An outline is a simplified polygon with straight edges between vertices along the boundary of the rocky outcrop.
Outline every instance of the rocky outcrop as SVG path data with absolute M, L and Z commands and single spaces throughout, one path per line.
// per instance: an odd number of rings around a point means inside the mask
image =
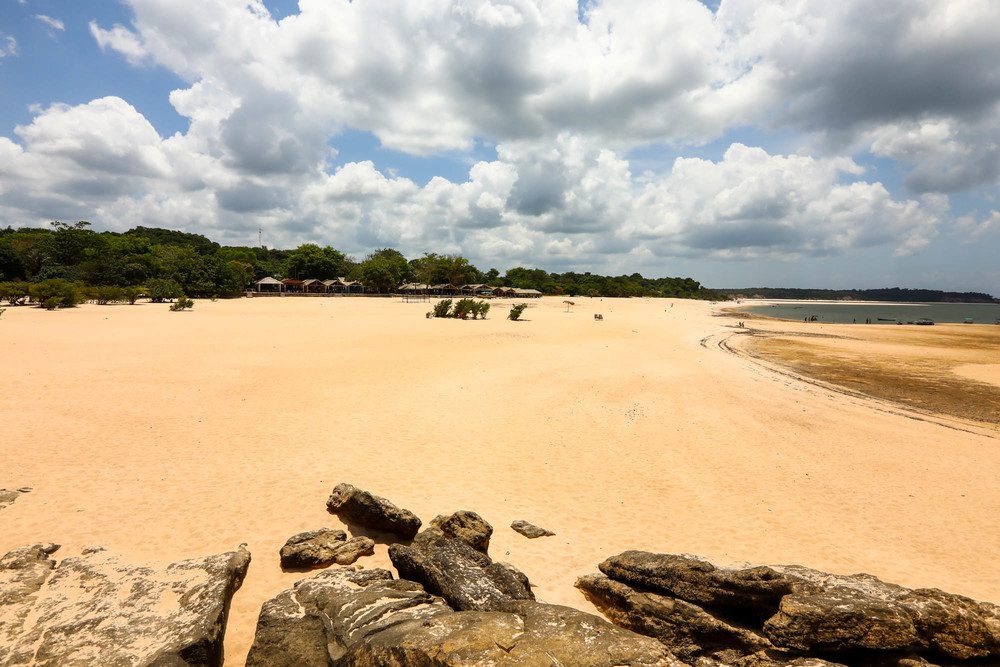
M 247 665 L 251 667 L 319 667 L 329 665 L 359 666 L 394 665 L 402 666 L 496 664 L 511 665 L 578 665 L 582 666 L 639 665 L 681 666 L 660 643 L 612 625 L 590 614 L 563 607 L 527 601 L 508 602 L 503 610 L 455 612 L 441 598 L 428 594 L 418 583 L 394 579 L 388 571 L 336 568 L 300 582 L 263 606 Z
M 374 541 L 366 537 L 355 537 L 348 540 L 345 531 L 325 528 L 303 533 L 290 537 L 280 551 L 280 560 L 282 568 L 305 568 L 323 566 L 334 564 L 349 565 L 357 561 L 360 557 L 374 555 Z
M 774 614 L 782 597 L 791 592 L 792 580 L 769 567 L 758 567 L 739 569 L 720 569 L 704 559 L 688 555 L 659 554 L 637 551 L 628 551 L 600 563 L 599 569 L 610 578 L 632 585 L 643 587 L 707 607 L 728 610 L 740 616 L 753 617 L 763 620 Z
M 911 589 L 885 582 L 869 574 L 835 575 L 799 566 L 776 566 L 775 568 L 793 581 L 795 593 L 784 598 L 778 613 L 765 624 L 765 630 L 788 643 L 823 648 L 828 642 L 836 646 L 860 647 L 873 642 L 870 635 L 861 635 L 857 625 L 872 628 L 870 634 L 884 635 L 886 644 L 897 643 L 921 652 L 927 652 L 956 660 L 983 658 L 1000 658 L 1000 607 L 936 589 Z M 833 628 L 829 622 L 830 614 L 816 616 L 818 611 L 835 603 L 836 616 L 843 618 L 842 628 Z M 816 630 L 808 629 L 819 621 Z
M 724 660 L 746 655 L 772 647 L 771 642 L 762 635 L 745 628 L 738 627 L 712 615 L 697 605 L 673 597 L 637 589 L 602 575 L 589 575 L 579 579 L 576 585 L 588 599 L 616 624 L 658 639 L 682 659 L 691 660 L 704 656 Z
M 499 609 L 505 602 L 534 599 L 527 577 L 511 565 L 495 562 L 486 554 L 477 550 L 464 540 L 445 536 L 434 526 L 418 535 L 410 545 L 394 544 L 389 549 L 389 556 L 400 577 L 421 583 L 428 591 L 445 599 L 452 608 L 462 611 L 485 611 Z
M 348 524 L 352 524 L 380 532 L 398 535 L 406 539 L 412 539 L 420 529 L 421 521 L 413 512 L 398 507 L 388 500 L 357 488 L 349 484 L 341 483 L 334 488 L 327 502 L 328 511 L 335 514 Z
M 923 665 L 1000 664 L 1000 607 L 934 589 L 907 589 L 866 574 L 834 575 L 798 566 L 777 566 L 722 569 L 694 556 L 627 552 L 602 562 L 599 569 L 607 576 L 592 575 L 581 578 L 576 586 L 616 624 L 657 638 L 688 663 L 709 665 L 711 660 L 740 667 L 760 667 L 828 661 L 854 665 Z
M 242 547 L 237 551 L 175 563 L 162 569 L 126 565 L 101 549 L 88 549 L 84 555 L 56 562 L 49 557 L 59 548 L 55 545 L 36 545 L 8 552 L 0 561 L 0 665 L 217 665 L 222 663 L 222 642 L 231 598 L 243 581 L 251 555 Z
M 546 536 L 553 536 L 556 534 L 544 528 L 542 528 L 523 520 L 516 520 L 511 523 L 511 529 L 530 539 L 533 539 Z
M 475 512 L 463 510 L 447 516 L 441 515 L 433 519 L 430 525 L 439 530 L 446 537 L 462 540 L 478 551 L 486 553 L 489 547 L 490 539 L 493 533 L 493 527 Z

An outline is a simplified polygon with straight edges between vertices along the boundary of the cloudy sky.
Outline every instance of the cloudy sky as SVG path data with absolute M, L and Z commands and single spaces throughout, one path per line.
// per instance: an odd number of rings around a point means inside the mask
M 91 220 L 97 229 L 123 230 L 139 224 L 197 231 L 223 243 L 255 244 L 259 228 L 269 247 L 316 241 L 359 255 L 375 247 L 394 246 L 413 256 L 428 250 L 464 253 L 484 268 L 527 264 L 546 268 L 692 276 L 711 286 L 931 287 L 1000 292 L 1000 1 L 981 0 L 423 0 L 0 0 L 0 225 L 37 225 L 52 220 Z

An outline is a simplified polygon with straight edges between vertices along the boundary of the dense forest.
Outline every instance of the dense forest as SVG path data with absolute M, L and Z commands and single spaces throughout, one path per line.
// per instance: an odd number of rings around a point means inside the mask
M 137 227 L 124 233 L 92 231 L 88 222 L 67 223 L 53 222 L 50 228 L 0 228 L 0 297 L 14 303 L 29 297 L 40 302 L 55 299 L 64 306 L 87 299 L 98 301 L 132 300 L 141 295 L 160 301 L 180 296 L 221 297 L 241 295 L 254 281 L 263 277 L 329 279 L 343 277 L 362 282 L 371 293 L 389 293 L 405 282 L 466 284 L 473 283 L 537 289 L 548 295 L 627 297 L 650 296 L 714 299 L 719 296 L 690 278 L 645 278 L 639 274 L 608 276 L 589 273 L 551 273 L 539 268 L 514 267 L 502 274 L 494 268 L 482 272 L 464 256 L 430 253 L 409 260 L 397 250 L 384 248 L 358 260 L 330 246 L 306 244 L 290 250 L 249 247 L 222 246 L 201 235 L 157 228 Z
M 832 300 L 846 300 L 923 303 L 1000 303 L 1000 300 L 988 294 L 975 292 L 951 292 L 935 290 L 895 288 L 852 290 L 808 289 L 792 288 L 757 288 L 723 289 L 716 291 L 730 298 L 750 298 L 759 297 L 771 299 Z

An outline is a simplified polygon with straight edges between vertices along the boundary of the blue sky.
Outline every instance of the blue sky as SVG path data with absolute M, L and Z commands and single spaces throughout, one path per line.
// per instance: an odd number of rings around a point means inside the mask
M 100 229 L 124 229 L 141 223 L 198 231 L 223 242 L 248 243 L 260 226 L 273 246 L 317 240 L 359 255 L 384 244 L 414 255 L 427 250 L 462 252 L 482 266 L 538 265 L 546 268 L 693 276 L 709 284 L 857 287 L 900 285 L 1000 292 L 1000 275 L 992 251 L 999 246 L 1000 46 L 987 29 L 1000 15 L 992 3 L 886 2 L 874 14 L 859 0 L 839 4 L 673 0 L 653 5 L 632 1 L 456 0 L 433 7 L 396 2 L 174 0 L 78 1 L 0 0 L 0 171 L 0 224 L 32 225 L 56 218 L 89 219 Z

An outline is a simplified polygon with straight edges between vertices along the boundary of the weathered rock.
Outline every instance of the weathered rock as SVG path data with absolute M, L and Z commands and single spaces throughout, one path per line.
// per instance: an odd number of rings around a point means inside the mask
M 385 570 L 359 571 L 347 568 L 326 571 L 302 582 L 264 605 L 247 665 L 251 667 L 377 666 L 504 664 L 509 665 L 659 665 L 682 667 L 659 642 L 618 628 L 594 616 L 571 609 L 529 602 L 512 602 L 501 612 L 454 612 L 440 598 L 430 595 L 414 582 L 393 579 Z
M 393 626 L 419 623 L 440 613 L 454 613 L 442 600 L 426 593 L 417 583 L 393 579 L 387 570 L 328 569 L 316 576 L 296 582 L 295 587 L 264 604 L 259 618 L 254 642 L 247 660 L 247 666 L 323 666 L 342 659 L 349 648 L 371 635 Z
M 345 531 L 324 528 L 299 534 L 289 539 L 280 551 L 281 567 L 286 568 L 303 568 L 329 565 L 334 563 L 342 565 L 350 565 L 363 556 L 374 554 L 374 541 L 366 537 L 357 537 L 347 540 Z
M 327 509 L 349 524 L 356 524 L 376 531 L 396 534 L 406 539 L 412 539 L 420 529 L 421 521 L 414 513 L 398 507 L 388 500 L 357 488 L 349 484 L 341 483 L 334 488 L 327 502 Z
M 640 591 L 602 575 L 589 575 L 579 578 L 576 585 L 595 606 L 615 624 L 660 640 L 682 659 L 688 660 L 700 657 L 709 657 L 725 661 L 771 648 L 771 643 L 761 635 L 748 629 L 735 626 L 715 617 L 697 605 L 679 599 L 650 592 Z
M 427 530 L 418 535 L 411 545 L 394 544 L 389 549 L 390 559 L 402 578 L 419 582 L 431 593 L 442 596 L 454 609 L 462 611 L 476 610 L 481 611 L 493 610 L 512 600 L 534 600 L 527 577 L 511 565 L 493 562 L 489 556 L 475 549 L 463 540 L 444 537 L 436 530 Z
M 618 581 L 682 599 L 708 608 L 724 610 L 742 618 L 763 620 L 777 612 L 780 599 L 793 590 L 791 579 L 772 568 L 764 566 L 741 569 L 719 569 L 706 560 L 688 555 L 656 554 L 638 551 L 628 551 L 600 563 L 599 569 L 606 575 Z
M 864 618 L 867 607 L 877 603 L 909 618 L 919 639 L 915 646 L 947 657 L 961 660 L 979 658 L 1000 657 L 1000 607 L 935 589 L 910 589 L 883 581 L 869 574 L 835 575 L 800 566 L 774 566 L 792 580 L 795 591 L 803 595 L 820 592 L 849 591 L 855 593 L 854 604 L 841 611 Z M 786 624 L 786 617 L 774 621 Z
M 494 528 L 475 512 L 463 510 L 447 516 L 441 515 L 431 521 L 431 527 L 437 528 L 446 537 L 462 540 L 480 552 L 487 554 L 490 540 Z
M 899 606 L 869 597 L 849 588 L 837 588 L 815 593 L 789 594 L 781 600 L 779 612 L 763 624 L 766 637 L 776 644 L 802 651 L 818 651 L 833 652 L 865 649 L 882 651 L 912 649 L 920 646 L 920 640 L 912 620 Z
M 308 567 L 331 564 L 334 558 L 334 547 L 342 544 L 348 539 L 345 531 L 326 528 L 322 528 L 317 530 L 300 533 L 290 537 L 282 547 L 279 553 L 281 566 L 285 568 Z
M 936 589 L 917 589 L 905 593 L 896 600 L 911 616 L 919 634 L 932 650 L 949 657 L 964 660 L 978 658 L 1000 658 L 1000 607 Z
M 522 535 L 530 539 L 533 539 L 546 536 L 554 536 L 554 533 L 546 529 L 542 528 L 523 520 L 516 520 L 511 523 L 511 528 Z
M 600 570 L 625 588 L 592 576 L 581 579 L 581 587 L 610 618 L 622 625 L 658 637 L 678 655 L 716 658 L 736 667 L 760 667 L 789 664 L 793 659 L 810 660 L 841 656 L 846 662 L 885 666 L 948 663 L 965 660 L 1000 661 L 1000 607 L 934 589 L 910 590 L 866 574 L 835 575 L 799 566 L 778 566 L 723 569 L 692 556 L 628 552 L 602 562 Z M 727 627 L 747 630 L 767 638 L 774 646 L 752 653 L 753 644 L 717 650 L 712 637 L 699 634 Z M 689 610 L 680 600 L 696 604 L 707 616 L 680 613 Z M 773 604 L 773 614 L 765 616 Z
M 243 547 L 237 551 L 174 563 L 161 570 L 125 565 L 103 551 L 65 559 L 57 565 L 48 556 L 58 547 L 38 545 L 9 552 L 0 563 L 0 665 L 74 666 L 79 665 L 221 665 L 223 637 L 231 598 L 242 582 L 251 558 Z

